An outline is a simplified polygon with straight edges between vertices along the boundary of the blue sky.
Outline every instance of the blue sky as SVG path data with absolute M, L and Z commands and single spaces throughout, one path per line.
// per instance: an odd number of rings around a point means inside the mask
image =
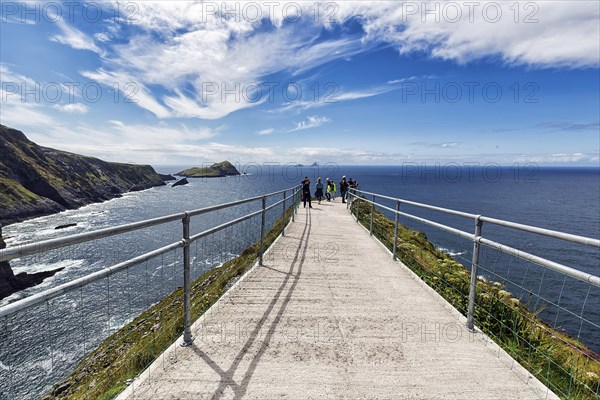
M 157 164 L 195 164 L 226 159 L 238 162 L 385 164 L 455 162 L 512 164 L 533 162 L 542 165 L 599 165 L 600 146 L 600 3 L 596 1 L 552 1 L 528 2 L 375 2 L 184 2 L 2 2 L 0 32 L 1 123 L 21 130 L 39 144 L 117 161 Z

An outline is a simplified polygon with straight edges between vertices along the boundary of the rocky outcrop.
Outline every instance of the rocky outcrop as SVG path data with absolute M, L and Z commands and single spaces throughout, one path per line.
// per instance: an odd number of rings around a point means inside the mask
M 40 146 L 28 139 L 23 132 L 0 125 L 0 228 L 8 224 L 39 216 L 46 215 L 121 196 L 121 194 L 133 190 L 143 190 L 156 186 L 165 185 L 163 178 L 150 165 L 138 165 L 106 162 L 99 159 L 66 152 Z M 0 299 L 20 290 L 39 284 L 46 278 L 55 274 L 60 270 L 49 271 L 33 274 L 14 274 L 7 262 L 0 262 Z M 6 246 L 0 235 L 0 248 Z
M 0 125 L 0 223 L 4 225 L 30 218 L 52 213 L 118 197 L 123 193 L 133 190 L 143 190 L 155 186 L 164 185 L 163 179 L 150 165 L 138 165 L 106 162 L 99 159 L 61 151 L 40 146 L 31 141 L 20 131 Z
M 174 183 L 172 186 L 173 187 L 186 185 L 190 182 L 186 179 L 188 178 L 183 178 Z
M 15 275 L 14 274 L 8 262 L 0 262 L 0 300 L 18 291 L 40 284 L 45 279 L 52 276 L 63 269 L 63 268 L 31 274 L 23 273 Z M 0 227 L 0 250 L 6 247 L 4 240 L 2 238 L 2 233 Z
M 224 161 L 222 162 L 213 164 L 209 167 L 202 167 L 204 168 L 197 167 L 184 170 L 177 173 L 176 175 L 187 177 L 197 178 L 206 177 L 218 177 L 233 176 L 240 175 L 239 171 L 235 167 L 235 166 L 228 161 Z
M 173 181 L 178 179 L 173 176 L 174 175 L 166 174 L 158 174 L 164 182 Z

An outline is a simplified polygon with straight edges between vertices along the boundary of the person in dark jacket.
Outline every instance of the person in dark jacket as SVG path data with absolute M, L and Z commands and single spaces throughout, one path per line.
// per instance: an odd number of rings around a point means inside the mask
M 312 208 L 311 201 L 310 185 L 310 181 L 308 177 L 305 177 L 304 181 L 302 183 L 302 194 L 303 204 L 305 208 L 307 206 L 306 205 L 307 200 L 309 204 L 309 208 Z
M 347 181 L 346 180 L 346 176 L 343 176 L 341 181 L 340 182 L 339 187 L 340 185 L 340 192 L 342 200 L 342 204 L 346 202 L 348 188 L 349 186 Z

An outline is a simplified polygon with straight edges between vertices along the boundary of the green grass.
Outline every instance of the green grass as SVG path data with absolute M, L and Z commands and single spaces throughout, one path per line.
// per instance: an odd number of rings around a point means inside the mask
M 4 177 L 0 177 L 0 207 L 10 207 L 25 203 L 31 202 L 40 198 L 40 197 L 25 188 L 16 181 Z
M 141 373 L 183 333 L 183 289 L 179 288 L 138 316 L 131 322 L 105 340 L 90 354 L 80 362 L 73 372 L 43 398 L 72 399 L 111 399 L 121 392 L 127 385 L 127 380 L 133 378 Z M 257 259 L 259 251 L 258 241 L 244 250 L 240 256 L 227 262 L 220 267 L 209 270 L 191 284 L 191 320 L 196 320 L 213 304 L 222 296 L 228 286 L 250 268 Z M 265 249 L 273 243 L 281 231 L 282 218 L 279 218 L 264 239 Z M 284 219 L 286 224 L 291 217 L 291 209 L 288 209 Z
M 543 322 L 499 283 L 495 282 L 478 280 L 476 294 L 476 306 L 474 312 L 475 324 L 536 377 L 563 399 L 600 400 L 600 356 L 587 348 L 583 344 L 563 333 L 556 331 Z M 399 224 L 397 258 L 402 262 L 464 315 L 467 311 L 470 280 L 470 271 L 450 256 L 438 250 L 429 242 L 424 234 Z M 380 211 L 374 210 L 374 234 L 388 249 L 393 250 L 394 222 L 385 217 Z M 371 214 L 371 204 L 358 200 L 351 205 L 355 216 L 357 211 L 360 223 L 369 229 Z

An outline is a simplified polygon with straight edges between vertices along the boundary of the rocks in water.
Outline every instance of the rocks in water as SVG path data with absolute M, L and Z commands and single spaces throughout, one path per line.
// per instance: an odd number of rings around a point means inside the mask
M 186 185 L 190 182 L 186 179 L 188 178 L 183 178 L 171 185 L 173 186 L 170 187 L 173 187 Z
M 57 226 L 54 229 L 56 230 L 63 229 L 71 227 L 77 226 L 77 223 L 68 223 L 70 224 L 65 224 Z
M 45 279 L 52 276 L 63 269 L 63 268 L 31 274 L 23 273 L 18 274 L 15 276 L 8 262 L 4 261 L 0 263 L 0 299 L 7 297 L 16 292 L 41 283 Z M 3 249 L 7 246 L 2 238 L 1 227 L 0 229 L 0 249 Z

